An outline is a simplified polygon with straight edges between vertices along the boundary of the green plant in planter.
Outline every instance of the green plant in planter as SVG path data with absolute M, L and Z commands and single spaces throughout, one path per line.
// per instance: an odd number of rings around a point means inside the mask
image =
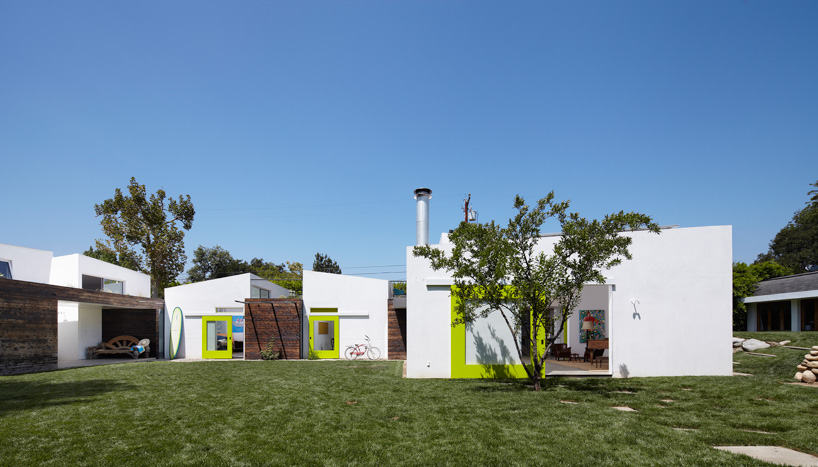
M 271 338 L 264 350 L 260 351 L 261 358 L 264 360 L 275 360 L 279 359 L 280 354 L 274 348 L 274 338 Z

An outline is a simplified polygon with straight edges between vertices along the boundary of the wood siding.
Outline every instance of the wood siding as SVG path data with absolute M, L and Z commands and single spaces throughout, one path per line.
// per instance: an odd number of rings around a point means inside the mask
M 406 309 L 395 310 L 393 303 L 393 299 L 388 299 L 388 356 L 389 360 L 406 360 Z
M 244 351 L 246 360 L 256 360 L 261 359 L 260 352 L 265 349 L 270 340 L 274 339 L 274 346 L 281 359 L 302 359 L 301 348 L 303 301 L 299 299 L 283 298 L 279 299 L 245 299 Z
M 138 310 L 132 309 L 102 309 L 102 340 L 106 342 L 115 337 L 123 335 L 129 335 L 134 337 L 139 340 L 146 339 L 150 339 L 150 354 L 147 356 L 156 358 L 158 347 L 158 314 L 157 310 L 149 309 Z
M 48 370 L 57 368 L 58 350 L 57 324 L 58 308 L 58 301 L 63 301 L 152 310 L 152 326 L 156 326 L 156 310 L 164 307 L 164 301 L 160 299 L 127 296 L 17 280 L 0 279 L 0 375 L 4 375 Z M 119 310 L 126 313 L 130 310 Z

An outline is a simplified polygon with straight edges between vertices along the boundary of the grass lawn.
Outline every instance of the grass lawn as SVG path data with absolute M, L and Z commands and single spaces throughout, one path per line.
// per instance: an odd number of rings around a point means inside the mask
M 804 352 L 775 347 L 772 358 L 735 354 L 736 369 L 754 376 L 621 379 L 547 379 L 543 392 L 535 393 L 522 382 L 467 380 L 402 380 L 400 362 L 155 362 L 102 366 L 0 378 L 0 465 L 155 464 L 251 465 L 260 464 L 486 464 L 727 465 L 766 465 L 710 448 L 714 445 L 778 445 L 818 455 L 818 389 L 782 384 L 791 380 Z M 629 406 L 638 412 L 618 412 L 612 406 Z

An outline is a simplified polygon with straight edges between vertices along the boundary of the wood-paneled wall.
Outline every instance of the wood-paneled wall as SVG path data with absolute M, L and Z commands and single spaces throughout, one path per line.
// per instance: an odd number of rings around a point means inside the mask
M 279 299 L 245 299 L 245 313 L 244 344 L 245 360 L 256 360 L 261 359 L 260 352 L 265 349 L 271 338 L 274 339 L 274 347 L 279 353 L 280 359 L 298 359 L 303 358 L 301 351 L 301 338 L 302 334 L 301 315 L 303 311 L 303 301 L 299 299 L 283 298 Z
M 406 360 L 406 309 L 395 310 L 393 303 L 393 299 L 388 299 L 388 356 L 389 360 Z

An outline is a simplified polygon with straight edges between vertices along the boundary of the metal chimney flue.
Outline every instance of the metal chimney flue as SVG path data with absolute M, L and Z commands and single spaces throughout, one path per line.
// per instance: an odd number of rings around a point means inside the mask
M 428 245 L 429 231 L 429 201 L 431 197 L 432 190 L 428 188 L 417 188 L 414 192 L 416 203 L 416 209 L 417 213 L 416 220 L 416 245 Z

